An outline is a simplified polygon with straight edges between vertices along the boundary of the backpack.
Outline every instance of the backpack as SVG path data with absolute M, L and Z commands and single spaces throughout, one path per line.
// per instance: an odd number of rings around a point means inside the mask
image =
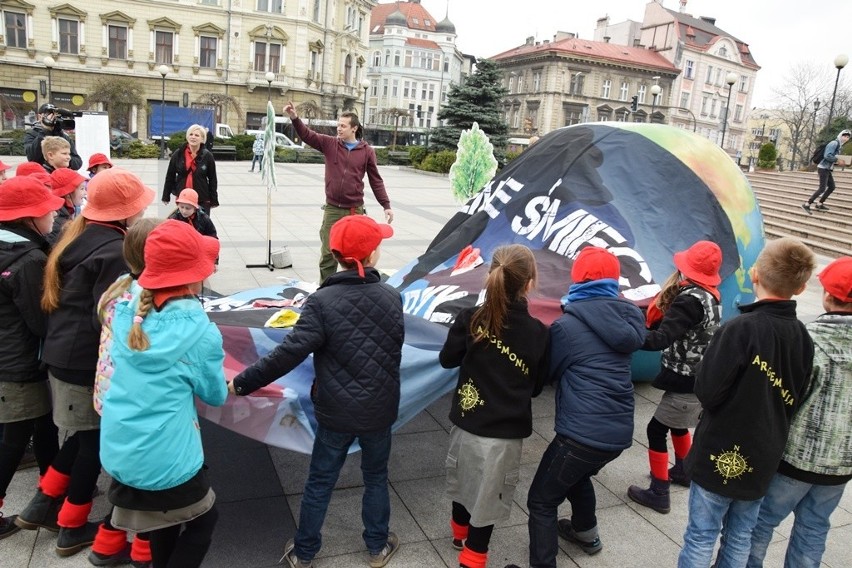
M 811 162 L 814 164 L 819 164 L 824 158 L 825 151 L 827 146 L 830 142 L 826 142 L 819 145 L 814 152 L 811 158 Z

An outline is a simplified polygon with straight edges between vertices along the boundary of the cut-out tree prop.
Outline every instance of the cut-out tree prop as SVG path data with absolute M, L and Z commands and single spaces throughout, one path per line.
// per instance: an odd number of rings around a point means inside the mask
M 487 135 L 479 128 L 478 123 L 474 122 L 470 130 L 462 130 L 457 147 L 456 159 L 450 169 L 449 177 L 453 194 L 460 203 L 464 203 L 472 196 L 484 187 L 489 180 L 495 175 L 498 163 L 493 153 L 493 147 Z

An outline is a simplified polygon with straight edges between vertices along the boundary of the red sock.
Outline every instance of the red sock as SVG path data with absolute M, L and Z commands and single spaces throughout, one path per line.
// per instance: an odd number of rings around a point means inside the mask
M 676 458 L 681 459 L 685 458 L 691 447 L 691 435 L 688 430 L 686 434 L 679 436 L 672 435 L 672 441 Z
M 651 473 L 654 478 L 664 481 L 669 479 L 668 474 L 669 464 L 667 452 L 660 452 L 648 449 L 648 451 Z
M 115 555 L 121 552 L 127 545 L 127 535 L 125 531 L 113 528 L 113 529 L 106 528 L 105 524 L 101 523 L 92 546 L 92 550 L 98 554 L 107 555 Z
M 460 566 L 467 568 L 486 568 L 487 560 L 488 556 L 487 552 L 481 553 L 473 551 L 466 546 L 465 546 L 458 556 Z
M 92 501 L 79 505 L 73 504 L 66 498 L 58 514 L 57 523 L 60 527 L 71 528 L 76 528 L 85 525 L 92 507 Z
M 461 525 L 457 523 L 451 519 L 450 522 L 453 534 L 453 539 L 464 540 L 468 537 L 469 525 Z
M 70 480 L 70 475 L 61 473 L 50 466 L 40 480 L 39 485 L 40 490 L 46 495 L 53 498 L 57 498 L 63 496 L 67 490 Z
M 131 551 L 131 560 L 135 562 L 151 562 L 152 560 L 150 545 L 150 542 L 146 535 L 137 534 L 132 542 Z

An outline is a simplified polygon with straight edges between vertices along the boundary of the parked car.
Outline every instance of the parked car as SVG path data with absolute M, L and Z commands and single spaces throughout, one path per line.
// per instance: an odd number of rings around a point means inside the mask
M 276 148 L 289 148 L 297 150 L 302 149 L 303 145 L 297 144 L 284 134 L 276 132 L 275 134 Z M 265 135 L 265 130 L 246 130 L 245 134 L 253 136 L 257 134 Z

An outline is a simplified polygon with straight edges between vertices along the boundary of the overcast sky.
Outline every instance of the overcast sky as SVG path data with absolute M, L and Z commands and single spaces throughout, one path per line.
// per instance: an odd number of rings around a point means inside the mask
M 810 62 L 824 68 L 828 91 L 824 98 L 830 98 L 836 71 L 833 62 L 838 53 L 852 54 L 852 0 L 809 1 L 801 0 L 688 0 L 685 12 L 695 16 L 715 16 L 717 26 L 749 45 L 754 58 L 760 66 L 752 104 L 756 106 L 770 106 L 773 97 L 772 90 L 782 85 L 791 63 Z M 581 38 L 592 39 L 596 20 L 608 15 L 613 24 L 629 19 L 642 22 L 647 0 L 449 0 L 449 18 L 456 25 L 458 47 L 462 52 L 479 57 L 489 57 L 522 44 L 527 36 L 535 36 L 539 40 L 552 38 L 556 31 L 576 32 Z M 440 22 L 447 12 L 447 0 L 420 0 L 422 5 Z M 852 63 L 842 71 L 841 83 L 852 84 Z M 678 0 L 664 0 L 662 5 L 671 10 L 679 10 Z

